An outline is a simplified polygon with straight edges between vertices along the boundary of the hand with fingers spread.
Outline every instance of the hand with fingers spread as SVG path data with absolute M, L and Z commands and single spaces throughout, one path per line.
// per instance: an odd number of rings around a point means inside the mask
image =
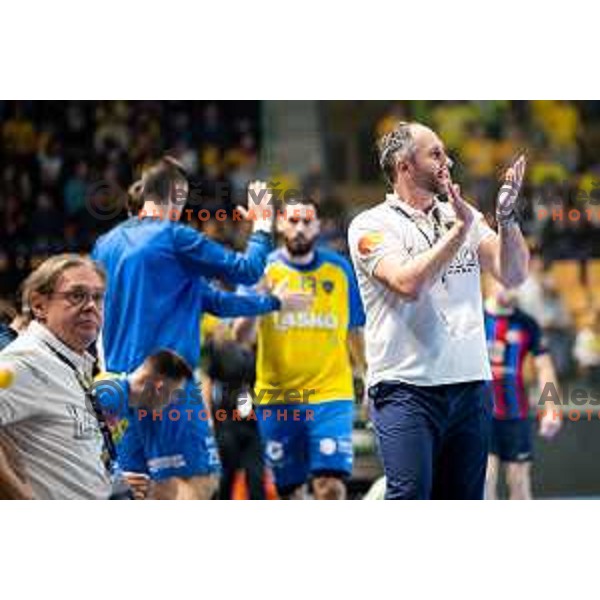
M 524 155 L 520 155 L 510 168 L 506 172 L 503 184 L 500 189 L 497 197 L 496 214 L 496 218 L 499 226 L 505 226 L 517 221 L 515 209 L 518 196 L 523 182 L 526 166 L 526 160 Z
M 465 232 L 469 230 L 474 220 L 474 213 L 470 206 L 460 195 L 460 186 L 449 181 L 446 185 L 447 197 L 456 215 L 457 223 L 463 227 Z
M 314 300 L 313 293 L 302 291 L 293 291 L 289 290 L 289 279 L 284 279 L 275 286 L 271 293 L 280 300 L 281 306 L 281 311 L 302 311 L 308 309 Z
M 273 230 L 274 216 L 274 208 L 271 204 L 272 194 L 267 186 L 267 183 L 262 181 L 252 181 L 248 187 L 248 209 L 238 204 L 237 209 L 245 220 L 249 220 L 253 222 L 253 231 L 263 231 L 270 234 Z

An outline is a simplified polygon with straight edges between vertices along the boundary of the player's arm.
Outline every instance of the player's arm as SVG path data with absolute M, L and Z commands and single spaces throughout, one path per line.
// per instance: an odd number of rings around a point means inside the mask
M 257 324 L 258 320 L 256 318 L 246 317 L 235 319 L 232 328 L 234 339 L 241 344 L 252 345 L 256 343 L 257 331 Z
M 357 327 L 349 330 L 348 335 L 348 348 L 353 374 L 355 379 L 359 379 L 362 383 L 362 398 L 357 399 L 360 403 L 364 418 L 368 420 L 367 409 L 368 402 L 366 381 L 367 365 L 365 355 L 365 349 L 363 329 Z
M 39 390 L 32 391 L 30 373 L 25 364 L 17 361 L 7 360 L 0 364 L 1 381 L 0 388 L 0 498 L 11 499 L 33 499 L 33 492 L 28 481 L 17 450 L 2 430 L 4 426 L 23 421 L 35 413 L 35 400 L 39 401 Z
M 251 293 L 243 294 L 215 289 L 209 285 L 203 293 L 202 304 L 203 311 L 219 317 L 235 317 L 260 315 L 274 311 L 279 310 L 281 306 L 281 300 L 275 295 Z
M 544 414 L 540 421 L 540 435 L 548 439 L 552 438 L 560 429 L 562 421 L 560 415 L 561 409 L 559 384 L 553 362 L 550 354 L 547 352 L 534 357 L 534 362 L 537 373 L 539 390 L 544 390 L 549 389 L 545 386 L 551 385 L 556 394 L 551 394 L 548 400 L 544 405 Z M 558 399 L 555 395 L 558 394 Z
M 490 274 L 507 287 L 515 287 L 523 283 L 527 277 L 529 262 L 529 251 L 524 237 L 516 220 L 515 209 L 516 203 L 525 173 L 525 159 L 522 155 L 506 173 L 505 180 L 498 195 L 496 216 L 498 224 L 498 234 L 485 237 L 479 245 L 479 258 L 482 269 Z
M 33 499 L 33 492 L 22 470 L 16 450 L 8 439 L 3 434 L 0 428 L 0 499 L 13 499 L 18 500 Z
M 456 220 L 452 227 L 447 231 L 433 247 L 413 258 L 399 257 L 390 253 L 385 255 L 377 263 L 373 272 L 376 278 L 407 301 L 416 301 L 424 290 L 436 280 L 451 261 L 463 244 L 474 219 L 474 213 L 467 203 L 461 198 L 458 186 L 449 183 L 448 190 L 448 196 L 456 215 Z
M 308 292 L 288 290 L 288 280 L 284 280 L 268 294 L 262 294 L 254 292 L 239 293 L 220 290 L 209 286 L 204 290 L 202 304 L 205 311 L 220 317 L 231 317 L 254 316 L 280 310 L 303 310 L 309 306 L 312 301 L 312 295 Z
M 249 211 L 240 207 L 236 209 L 243 217 L 253 222 L 253 232 L 249 239 L 245 254 L 235 252 L 197 232 L 193 228 L 178 224 L 173 227 L 173 237 L 175 250 L 180 261 L 192 274 L 210 277 L 221 277 L 231 283 L 253 285 L 262 277 L 268 255 L 272 251 L 273 211 L 270 204 L 271 196 L 264 182 L 255 182 L 249 187 L 248 196 Z
M 367 366 L 365 356 L 365 349 L 363 329 L 361 328 L 354 328 L 348 331 L 348 349 L 353 371 L 359 377 L 364 380 L 366 374 Z

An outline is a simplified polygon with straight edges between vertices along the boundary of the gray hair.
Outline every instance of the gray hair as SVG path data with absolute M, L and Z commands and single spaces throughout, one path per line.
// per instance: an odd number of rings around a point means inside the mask
M 31 306 L 32 294 L 37 293 L 48 295 L 53 293 L 60 277 L 66 270 L 77 267 L 88 267 L 93 269 L 105 284 L 106 282 L 106 274 L 103 268 L 89 257 L 75 254 L 69 254 L 67 253 L 54 256 L 47 259 L 38 266 L 27 278 L 22 285 L 22 311 L 25 316 L 29 318 L 35 318 Z
M 391 131 L 381 137 L 378 142 L 377 146 L 379 157 L 379 165 L 382 170 L 387 184 L 391 187 L 394 184 L 396 167 L 399 161 L 411 157 L 415 150 L 415 146 L 411 122 L 400 121 Z

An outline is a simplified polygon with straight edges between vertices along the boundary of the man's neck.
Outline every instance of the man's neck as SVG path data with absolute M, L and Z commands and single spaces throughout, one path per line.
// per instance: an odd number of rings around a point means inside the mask
M 62 343 L 72 351 L 77 354 L 83 357 L 87 351 L 87 346 L 76 345 L 72 341 L 66 340 L 55 335 Z
M 170 203 L 164 202 L 157 202 L 153 200 L 146 200 L 142 208 L 139 213 L 140 215 L 144 216 L 160 218 L 164 218 L 171 214 L 171 210 L 178 210 L 176 206 Z
M 410 189 L 405 186 L 399 185 L 394 188 L 394 192 L 398 198 L 413 208 L 426 213 L 432 208 L 435 200 L 435 195 L 430 192 L 418 189 Z
M 294 264 L 301 266 L 305 266 L 311 263 L 314 259 L 315 254 L 315 250 L 313 248 L 309 253 L 302 255 L 292 255 L 284 245 L 283 252 L 288 261 Z
M 73 352 L 78 355 L 83 357 L 87 351 L 87 347 L 67 339 L 48 328 L 45 324 L 43 324 L 50 333 L 66 347 Z

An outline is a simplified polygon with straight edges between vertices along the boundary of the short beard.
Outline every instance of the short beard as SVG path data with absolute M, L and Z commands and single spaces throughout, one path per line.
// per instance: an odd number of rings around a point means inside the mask
M 436 195 L 445 194 L 446 192 L 444 182 L 439 179 L 434 173 L 420 173 L 416 172 L 413 180 L 417 187 L 429 193 Z
M 297 242 L 293 240 L 285 240 L 285 245 L 288 252 L 291 256 L 296 257 L 300 257 L 308 255 L 314 248 L 315 241 L 309 241 Z

